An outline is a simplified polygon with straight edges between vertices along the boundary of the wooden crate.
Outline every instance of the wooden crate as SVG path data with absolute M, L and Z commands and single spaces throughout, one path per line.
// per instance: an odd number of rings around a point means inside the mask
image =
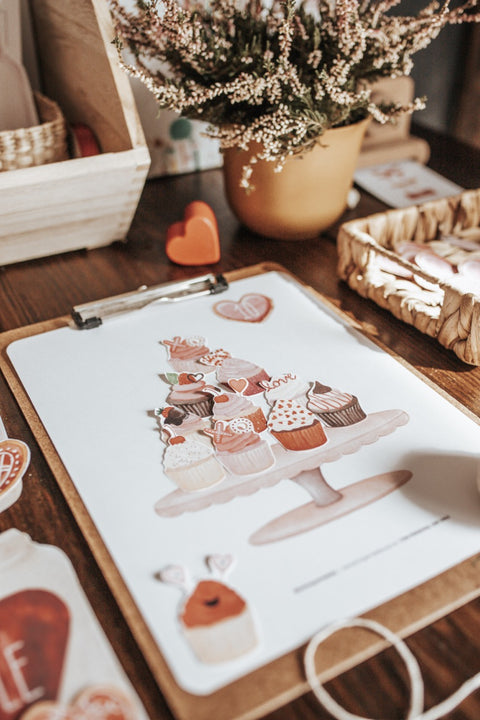
M 480 189 L 465 191 L 459 195 L 407 208 L 390 210 L 346 223 L 340 227 L 337 239 L 339 276 L 361 295 L 374 301 L 400 319 L 437 340 L 444 346 L 454 351 L 459 358 L 468 364 L 480 365 L 480 288 L 475 274 L 474 284 L 465 283 L 465 262 L 470 263 L 470 272 L 480 270 Z M 442 272 L 427 271 L 419 267 L 418 260 L 409 261 L 401 250 L 407 243 L 416 252 L 439 254 L 455 269 L 453 274 L 447 276 Z
M 89 248 L 107 245 L 116 240 L 125 238 L 137 206 L 150 164 L 150 159 L 128 78 L 118 65 L 116 48 L 112 45 L 113 32 L 106 0 L 31 0 L 30 5 L 36 40 L 43 92 L 59 104 L 68 122 L 84 122 L 93 130 L 103 151 L 99 155 L 0 173 L 0 265 L 82 248 Z

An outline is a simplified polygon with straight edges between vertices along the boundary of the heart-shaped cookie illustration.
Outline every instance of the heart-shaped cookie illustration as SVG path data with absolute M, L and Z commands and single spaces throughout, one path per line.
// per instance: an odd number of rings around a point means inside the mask
M 41 700 L 53 700 L 57 698 L 62 675 L 69 630 L 69 610 L 61 599 L 49 591 L 38 589 L 27 589 L 0 599 L 0 720 L 16 720 L 21 717 L 22 712 L 34 703 Z
M 220 258 L 220 246 L 217 221 L 215 215 L 209 205 L 200 201 L 193 201 L 185 208 L 184 220 L 171 225 L 167 231 L 166 254 L 171 261 L 181 265 L 206 265 L 218 262 Z
M 8 489 L 17 481 L 21 479 L 29 463 L 30 453 L 28 446 L 20 440 L 8 439 L 0 441 L 0 494 Z
M 214 309 L 217 314 L 226 319 L 254 323 L 260 322 L 266 318 L 273 308 L 273 303 L 269 297 L 256 293 L 250 293 L 241 297 L 239 301 L 225 300 L 219 301 L 214 305 Z
M 246 378 L 231 378 L 228 380 L 228 384 L 232 390 L 239 394 L 243 394 L 247 390 L 249 383 Z
M 130 698 L 119 689 L 112 686 L 104 686 L 100 685 L 87 688 L 80 693 L 71 705 L 62 705 L 56 702 L 44 701 L 34 704 L 21 716 L 20 720 L 136 720 L 136 713 Z

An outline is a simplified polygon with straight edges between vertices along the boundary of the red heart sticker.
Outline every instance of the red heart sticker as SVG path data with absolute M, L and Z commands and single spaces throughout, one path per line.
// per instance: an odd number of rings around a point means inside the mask
M 218 262 L 220 258 L 220 246 L 218 229 L 216 217 L 209 205 L 201 201 L 193 201 L 185 208 L 184 220 L 171 225 L 167 231 L 166 254 L 171 261 L 181 265 L 206 265 Z
M 62 705 L 58 703 L 47 701 L 36 703 L 22 715 L 20 720 L 136 720 L 136 713 L 130 698 L 117 688 L 110 686 L 99 686 L 90 687 L 82 691 L 71 705 Z
M 28 446 L 21 441 L 13 439 L 0 440 L 0 495 L 8 489 L 17 481 L 22 478 L 25 471 L 29 463 L 30 453 Z
M 270 298 L 260 294 L 254 293 L 243 295 L 239 301 L 225 300 L 218 302 L 214 305 L 214 310 L 221 316 L 226 319 L 253 323 L 260 322 L 265 319 L 273 308 L 273 304 Z
M 50 592 L 39 589 L 27 589 L 8 596 L 0 600 L 0 720 L 17 720 L 26 709 L 34 703 L 41 700 L 55 700 L 58 695 L 62 674 L 69 630 L 69 610 L 61 599 Z

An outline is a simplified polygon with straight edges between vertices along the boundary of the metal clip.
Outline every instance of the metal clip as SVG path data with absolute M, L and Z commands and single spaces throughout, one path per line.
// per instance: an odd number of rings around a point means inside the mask
M 152 303 L 160 302 L 167 303 L 209 295 L 221 293 L 228 288 L 228 283 L 223 275 L 208 274 L 200 277 L 178 282 L 171 282 L 149 287 L 141 286 L 138 290 L 103 299 L 74 307 L 71 315 L 78 329 L 90 329 L 100 326 L 105 318 L 134 310 L 141 309 Z

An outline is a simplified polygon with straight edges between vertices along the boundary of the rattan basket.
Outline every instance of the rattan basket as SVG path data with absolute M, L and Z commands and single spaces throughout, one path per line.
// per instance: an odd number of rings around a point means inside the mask
M 466 191 L 457 196 L 412 207 L 384 212 L 346 223 L 340 227 L 337 239 L 339 276 L 361 295 L 372 300 L 398 318 L 437 340 L 444 346 L 454 351 L 461 360 L 472 365 L 480 365 L 480 290 L 461 289 L 458 274 L 445 279 L 425 271 L 398 253 L 402 243 L 418 243 L 423 249 L 438 253 L 455 267 L 460 267 L 468 260 L 480 263 L 480 189 Z
M 36 166 L 68 159 L 67 142 L 67 133 L 65 120 L 61 110 L 55 102 L 39 93 L 35 93 L 35 99 L 39 116 L 42 122 L 38 125 L 30 127 L 0 132 L 0 172 Z

